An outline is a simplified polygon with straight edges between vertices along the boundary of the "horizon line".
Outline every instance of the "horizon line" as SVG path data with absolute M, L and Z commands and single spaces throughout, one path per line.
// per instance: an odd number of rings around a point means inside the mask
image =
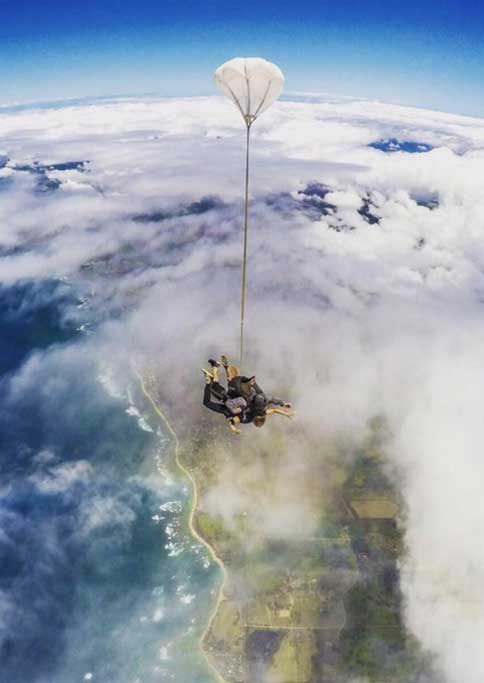
M 104 95 L 84 95 L 55 98 L 17 100 L 9 102 L 0 102 L 0 116 L 4 113 L 40 108 L 48 109 L 71 103 L 88 104 L 92 102 L 119 101 L 126 99 L 156 98 L 163 99 L 192 99 L 222 96 L 215 92 L 193 95 L 188 94 L 182 95 L 172 95 L 164 94 L 154 91 L 137 93 L 115 93 Z M 287 99 L 292 97 L 299 98 L 322 98 L 327 97 L 358 102 L 364 102 L 395 106 L 399 107 L 460 117 L 468 119 L 484 120 L 484 115 L 479 115 L 426 107 L 418 105 L 359 96 L 342 94 L 325 91 L 305 91 L 291 90 L 281 95 L 280 100 L 298 103 L 297 100 Z

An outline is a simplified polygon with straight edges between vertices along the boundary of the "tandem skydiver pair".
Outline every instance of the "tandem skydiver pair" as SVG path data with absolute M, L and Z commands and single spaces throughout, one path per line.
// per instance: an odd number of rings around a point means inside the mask
M 224 415 L 228 422 L 229 427 L 233 433 L 240 434 L 239 424 L 253 423 L 257 427 L 261 427 L 265 424 L 267 416 L 274 414 L 279 414 L 289 418 L 295 414 L 290 403 L 273 397 L 268 398 L 257 383 L 255 376 L 243 376 L 237 367 L 229 364 L 226 356 L 222 356 L 220 362 L 209 358 L 210 370 L 203 369 L 206 380 L 203 398 L 203 405 L 213 411 Z M 227 389 L 220 383 L 218 372 L 220 365 L 224 367 L 227 383 Z

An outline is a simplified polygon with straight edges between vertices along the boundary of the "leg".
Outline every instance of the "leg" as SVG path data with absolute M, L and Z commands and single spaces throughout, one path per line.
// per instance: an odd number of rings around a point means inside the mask
M 211 401 L 212 392 L 211 387 L 212 389 L 212 384 L 206 384 L 204 389 L 203 400 L 203 405 L 214 412 L 222 414 L 225 416 L 226 410 L 227 410 L 223 404 L 218 403 Z
M 224 387 L 217 381 L 213 381 L 210 385 L 212 395 L 217 399 L 224 403 L 227 397 L 227 393 Z
M 212 375 L 211 391 L 213 396 L 218 400 L 224 402 L 227 397 L 227 393 L 225 388 L 220 384 L 219 380 L 218 371 L 218 367 L 212 366 L 212 370 L 211 377 Z

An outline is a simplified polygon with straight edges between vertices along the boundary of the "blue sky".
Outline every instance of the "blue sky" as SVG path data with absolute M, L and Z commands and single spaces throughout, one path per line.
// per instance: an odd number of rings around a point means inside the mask
M 64 1 L 0 0 L 0 102 L 153 92 L 165 95 L 194 95 L 214 93 L 212 72 L 220 63 L 234 56 L 262 56 L 278 63 L 286 75 L 286 90 L 321 92 L 359 96 L 484 116 L 484 0 L 459 1 L 427 0 L 400 2 L 361 0 L 287 2 L 267 0 L 237 2 L 167 0 L 128 2 L 112 0 L 85 0 L 71 4 Z

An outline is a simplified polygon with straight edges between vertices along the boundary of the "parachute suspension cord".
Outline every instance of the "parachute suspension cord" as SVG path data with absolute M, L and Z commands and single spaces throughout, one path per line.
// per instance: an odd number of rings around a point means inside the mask
M 245 313 L 246 291 L 246 276 L 247 254 L 248 230 L 248 214 L 249 200 L 248 196 L 249 186 L 249 155 L 250 133 L 250 128 L 251 122 L 246 119 L 247 128 L 246 145 L 246 162 L 245 185 L 245 198 L 244 221 L 243 261 L 242 266 L 241 302 L 240 342 L 240 364 L 242 367 L 244 348 L 244 329 Z

